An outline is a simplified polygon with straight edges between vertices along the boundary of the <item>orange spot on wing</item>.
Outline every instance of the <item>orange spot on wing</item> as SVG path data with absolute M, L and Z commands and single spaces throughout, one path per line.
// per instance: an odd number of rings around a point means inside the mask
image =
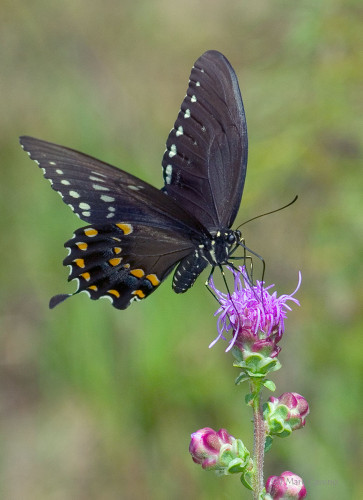
M 119 265 L 122 259 L 120 258 L 113 258 L 108 261 L 110 265 L 115 266 Z
M 138 278 L 139 278 L 143 277 L 145 273 L 144 272 L 142 269 L 135 269 L 130 271 L 130 274 Z
M 79 267 L 84 268 L 85 266 L 85 264 L 84 259 L 78 258 L 79 259 L 74 259 L 75 264 Z
M 77 247 L 81 250 L 83 251 L 87 250 L 88 246 L 88 244 L 83 242 L 78 242 L 80 243 L 76 243 Z
M 160 283 L 160 281 L 155 274 L 148 274 L 146 277 L 151 283 L 154 286 L 158 286 Z
M 122 223 L 117 223 L 116 226 L 120 228 L 124 233 L 126 235 L 130 234 L 133 230 L 131 225 L 130 224 Z
M 95 285 L 92 285 L 88 287 L 90 289 L 94 291 L 97 291 L 98 289 L 99 288 Z
M 99 232 L 95 229 L 93 228 L 89 228 L 84 230 L 85 235 L 89 237 L 93 237 L 97 235 L 98 233 Z
M 120 297 L 120 293 L 116 290 L 114 289 L 110 289 L 112 290 L 108 290 L 107 293 L 111 294 L 117 297 L 118 298 Z
M 131 293 L 134 295 L 136 295 L 141 299 L 145 297 L 145 293 L 141 290 L 136 290 Z
M 121 253 L 122 249 L 119 247 L 114 247 L 113 250 L 115 254 L 117 254 Z
M 89 281 L 90 277 L 90 273 L 86 272 L 84 273 L 83 273 L 79 276 L 81 276 L 87 281 Z

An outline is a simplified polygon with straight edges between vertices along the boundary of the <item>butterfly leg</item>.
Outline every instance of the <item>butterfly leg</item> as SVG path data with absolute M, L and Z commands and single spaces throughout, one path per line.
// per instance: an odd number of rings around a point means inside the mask
M 215 268 L 215 266 L 213 266 L 209 275 L 206 281 L 205 280 L 205 285 L 208 291 L 218 303 L 219 305 L 220 303 L 218 299 L 214 293 L 211 289 L 209 284 L 214 272 Z
M 235 248 L 231 251 L 230 256 L 237 250 L 238 246 L 240 246 L 243 248 L 244 254 L 242 257 L 236 257 L 233 259 L 238 260 L 245 260 L 250 259 L 251 263 L 251 277 L 250 281 L 252 285 L 253 283 L 253 260 L 252 256 L 247 255 L 246 252 L 250 253 L 260 260 L 262 264 L 262 274 L 261 281 L 263 281 L 264 280 L 266 264 L 264 258 L 260 255 L 253 251 L 248 247 L 245 244 L 245 240 L 242 238 L 238 243 Z M 249 276 L 248 274 L 248 278 L 250 278 Z

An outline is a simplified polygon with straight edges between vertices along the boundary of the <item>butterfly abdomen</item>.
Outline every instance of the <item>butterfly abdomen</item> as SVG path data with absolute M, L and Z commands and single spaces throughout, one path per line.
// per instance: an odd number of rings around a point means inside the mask
M 173 277 L 173 290 L 177 293 L 183 293 L 187 291 L 194 283 L 203 270 L 207 267 L 208 263 L 201 255 L 197 250 L 193 254 L 186 257 L 181 261 L 177 267 Z

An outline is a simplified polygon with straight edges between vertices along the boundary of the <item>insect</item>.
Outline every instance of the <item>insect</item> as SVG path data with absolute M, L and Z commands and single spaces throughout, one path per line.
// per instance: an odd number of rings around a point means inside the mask
M 227 59 L 218 51 L 206 51 L 195 63 L 192 69 L 186 94 L 174 126 L 168 137 L 162 162 L 164 187 L 160 190 L 126 172 L 78 151 L 23 135 L 19 140 L 23 148 L 42 169 L 45 177 L 77 216 L 90 224 L 75 231 L 73 237 L 65 243 L 69 253 L 63 263 L 71 268 L 68 281 L 78 280 L 78 288 L 75 293 L 56 295 L 49 301 L 52 308 L 70 296 L 85 291 L 91 299 L 108 298 L 117 309 L 125 309 L 134 301 L 144 299 L 157 288 L 176 267 L 171 285 L 176 293 L 183 293 L 189 289 L 203 270 L 209 265 L 220 268 L 227 263 L 236 249 L 243 244 L 240 231 L 231 229 L 240 205 L 246 173 L 248 146 L 246 119 L 236 74 Z

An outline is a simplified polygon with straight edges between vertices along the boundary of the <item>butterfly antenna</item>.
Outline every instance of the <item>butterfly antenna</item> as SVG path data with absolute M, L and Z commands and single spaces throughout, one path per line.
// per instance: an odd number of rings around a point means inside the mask
M 236 229 L 238 229 L 244 225 L 254 220 L 277 212 L 287 208 L 288 207 L 295 203 L 298 198 L 298 195 L 296 195 L 292 201 L 291 201 L 287 204 L 277 209 L 261 214 L 250 219 L 246 221 L 239 225 Z

